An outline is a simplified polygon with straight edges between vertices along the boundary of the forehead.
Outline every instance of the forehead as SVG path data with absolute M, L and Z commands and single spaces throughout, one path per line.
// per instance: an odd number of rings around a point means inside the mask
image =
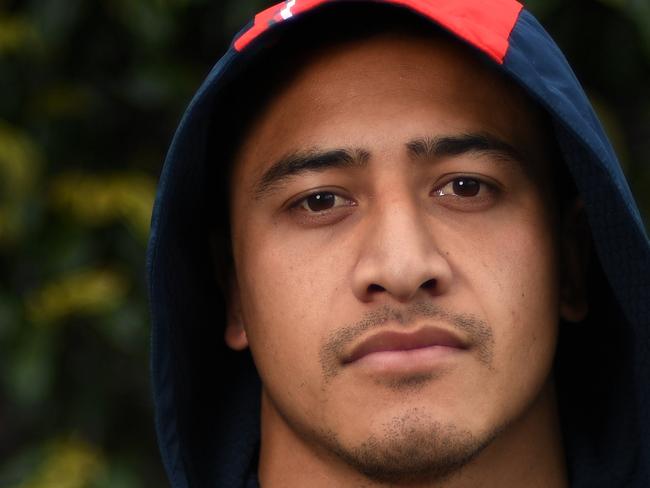
M 326 145 L 341 146 L 369 146 L 370 151 L 418 137 L 467 132 L 486 132 L 510 143 L 533 158 L 544 152 L 546 132 L 541 112 L 516 85 L 479 60 L 467 47 L 440 35 L 410 35 L 402 33 L 384 33 L 357 40 L 349 40 L 322 46 L 307 55 L 297 57 L 289 75 L 278 86 L 270 100 L 255 117 L 236 156 L 236 172 L 244 168 L 256 172 L 262 171 L 264 165 L 290 152 Z

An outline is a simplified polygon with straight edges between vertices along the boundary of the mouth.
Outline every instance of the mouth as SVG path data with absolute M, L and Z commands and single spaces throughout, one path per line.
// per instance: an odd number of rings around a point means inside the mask
M 413 331 L 384 331 L 374 334 L 358 344 L 343 359 L 343 365 L 358 365 L 371 368 L 390 371 L 395 370 L 408 370 L 414 372 L 429 368 L 437 361 L 445 357 L 463 352 L 469 349 L 469 345 L 455 334 L 446 330 L 430 326 L 426 326 Z

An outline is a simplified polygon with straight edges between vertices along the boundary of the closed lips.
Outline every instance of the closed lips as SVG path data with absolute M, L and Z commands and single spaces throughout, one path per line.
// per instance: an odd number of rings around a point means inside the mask
M 391 331 L 383 331 L 371 336 L 354 347 L 350 353 L 344 358 L 343 363 L 348 364 L 358 360 L 370 354 L 389 351 L 407 351 L 437 346 L 458 349 L 467 349 L 468 347 L 462 340 L 452 333 L 443 329 L 431 327 L 425 327 L 413 332 Z

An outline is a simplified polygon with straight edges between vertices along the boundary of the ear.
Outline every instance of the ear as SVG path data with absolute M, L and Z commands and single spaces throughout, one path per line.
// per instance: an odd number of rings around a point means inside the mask
M 246 332 L 243 323 L 241 311 L 241 303 L 239 289 L 236 278 L 231 277 L 228 292 L 227 315 L 226 326 L 224 334 L 224 339 L 227 345 L 232 349 L 238 351 L 245 350 L 248 346 L 248 341 Z
M 560 315 L 566 322 L 581 322 L 586 316 L 588 311 L 587 288 L 587 274 L 591 251 L 591 242 L 590 233 L 582 200 L 578 198 L 568 205 L 562 218 L 560 239 L 561 243 L 561 277 L 560 300 Z

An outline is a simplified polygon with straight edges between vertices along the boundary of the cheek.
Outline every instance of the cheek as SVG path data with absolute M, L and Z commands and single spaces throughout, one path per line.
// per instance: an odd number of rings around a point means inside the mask
M 318 252 L 314 242 L 297 242 L 280 233 L 269 232 L 262 235 L 252 230 L 238 242 L 246 242 L 236 254 L 244 258 L 237 261 L 237 272 L 241 298 L 242 314 L 252 353 L 266 388 L 282 387 L 291 392 L 290 385 L 300 389 L 303 396 L 312 387 L 315 392 L 322 377 L 318 360 L 320 347 L 328 330 L 338 323 L 334 311 L 338 310 L 336 299 L 342 277 L 341 266 L 334 267 L 336 257 L 329 252 Z
M 475 292 L 483 313 L 494 330 L 495 338 L 495 368 L 506 374 L 494 376 L 500 379 L 502 388 L 519 388 L 523 391 L 533 391 L 546 381 L 552 365 L 557 339 L 559 315 L 559 280 L 557 251 L 551 225 L 540 224 L 542 219 L 516 221 L 484 239 L 483 250 L 490 249 L 495 251 L 487 254 L 480 268 L 486 279 L 476 281 L 481 284 Z

